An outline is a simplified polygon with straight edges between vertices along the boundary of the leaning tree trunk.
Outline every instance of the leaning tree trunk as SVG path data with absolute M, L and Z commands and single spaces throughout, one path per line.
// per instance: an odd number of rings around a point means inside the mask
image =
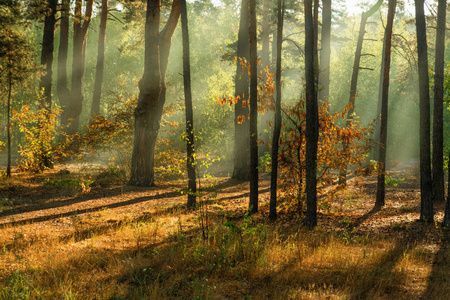
M 257 45 L 256 22 L 256 0 L 249 0 L 249 37 L 250 59 L 250 131 L 249 129 L 250 137 L 250 186 L 249 209 L 250 212 L 255 213 L 258 211 L 258 164 L 257 125 L 257 104 L 258 90 L 257 81 Z
M 140 92 L 137 106 L 135 110 L 135 130 L 131 169 L 131 173 L 129 184 L 137 186 L 154 186 L 154 159 L 156 146 L 156 142 L 159 130 L 165 102 L 165 77 L 170 49 L 171 43 L 171 38 L 177 25 L 180 14 L 180 0 L 174 0 L 170 15 L 163 30 L 159 34 L 160 14 L 160 0 L 147 0 L 147 9 L 145 37 L 145 51 L 144 74 L 139 84 L 139 88 Z
M 419 82 L 420 110 L 420 175 L 421 197 L 421 211 L 420 220 L 426 222 L 433 222 L 433 200 L 431 167 L 430 150 L 430 107 L 429 84 L 428 68 L 427 45 L 426 26 L 424 10 L 424 0 L 415 0 L 416 22 L 417 39 L 418 59 Z
M 388 16 L 387 21 L 384 38 L 383 60 L 383 77 L 381 103 L 382 103 L 381 114 L 380 139 L 378 163 L 378 176 L 376 200 L 375 207 L 380 207 L 385 205 L 385 182 L 386 160 L 387 132 L 388 108 L 389 83 L 390 75 L 391 50 L 392 38 L 392 31 L 396 5 L 396 0 L 389 0 Z
M 437 22 L 436 45 L 435 65 L 434 88 L 434 106 L 433 129 L 433 140 L 432 163 L 433 195 L 434 201 L 443 202 L 445 197 L 444 186 L 443 153 L 443 113 L 444 91 L 444 74 L 445 38 L 446 14 L 446 0 L 438 0 L 438 17 Z
M 312 0 L 305 0 L 304 4 L 305 8 L 305 78 L 306 84 L 305 88 L 306 100 L 306 158 L 306 185 L 307 207 L 306 218 L 305 222 L 307 226 L 312 227 L 317 226 L 317 179 L 316 175 L 317 165 L 318 133 L 318 108 L 316 88 L 316 80 L 315 63 L 317 54 L 314 50 L 314 29 L 312 9 Z
M 380 7 L 383 1 L 384 0 L 378 0 L 378 2 L 367 11 L 362 13 L 359 34 L 356 48 L 351 81 L 350 94 L 349 102 L 352 104 L 347 114 L 347 120 L 346 125 L 347 127 L 351 125 L 353 120 L 353 116 L 357 87 L 360 65 L 362 49 L 364 38 L 365 32 L 366 34 L 365 28 L 368 18 L 372 16 Z M 339 184 L 346 184 L 347 166 L 343 163 L 343 167 L 340 171 L 339 178 Z M 348 143 L 345 141 L 343 141 L 343 151 L 344 153 L 348 151 Z
M 331 45 L 331 21 L 332 15 L 331 4 L 331 0 L 322 0 L 322 23 L 321 46 L 320 64 L 319 81 L 319 85 L 318 98 L 319 100 L 327 102 L 329 98 L 330 74 L 330 67 Z
M 248 100 L 249 98 L 249 78 L 247 69 L 242 66 L 241 59 L 248 61 L 249 59 L 249 37 L 248 0 L 242 0 L 240 21 L 238 37 L 237 52 L 237 61 L 235 81 L 235 95 L 237 98 L 237 102 L 235 105 L 235 121 L 234 119 L 235 129 L 234 162 L 233 178 L 241 180 L 250 180 L 250 146 L 248 142 L 250 138 L 249 133 L 250 129 L 250 125 L 247 119 L 249 112 Z
M 43 91 L 41 102 L 41 106 L 50 109 L 52 101 L 52 88 L 53 62 L 54 40 L 54 34 L 56 19 L 57 0 L 48 0 L 48 9 L 45 16 L 43 37 L 41 59 L 41 65 L 45 66 L 45 71 L 40 79 L 40 91 Z
M 188 20 L 187 15 L 186 0 L 180 0 L 181 8 L 181 20 L 183 44 L 183 70 L 184 86 L 185 100 L 186 122 L 186 132 L 187 154 L 188 189 L 188 196 L 187 207 L 191 209 L 195 208 L 196 200 L 196 178 L 195 163 L 194 130 L 193 109 L 191 87 L 190 64 L 189 34 L 188 27 Z
M 98 48 L 97 60 L 96 71 L 96 75 L 94 85 L 93 99 L 91 109 L 91 118 L 100 113 L 100 109 L 101 95 L 103 80 L 104 69 L 105 51 L 106 32 L 106 28 L 108 12 L 108 0 L 102 0 L 101 13 L 100 27 L 99 31 Z
M 278 0 L 278 10 L 277 31 L 276 72 L 276 101 L 275 118 L 273 136 L 271 161 L 272 165 L 271 174 L 270 203 L 270 208 L 269 219 L 276 220 L 277 216 L 277 211 L 276 207 L 277 203 L 277 189 L 278 167 L 278 159 L 279 141 L 282 123 L 281 108 L 281 55 L 282 47 L 283 25 L 284 10 L 285 8 L 284 0 Z

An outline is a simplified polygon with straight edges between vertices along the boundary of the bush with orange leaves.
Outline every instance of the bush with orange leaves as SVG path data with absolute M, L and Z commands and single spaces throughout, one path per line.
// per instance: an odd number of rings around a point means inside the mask
M 335 184 L 338 177 L 335 171 L 340 169 L 344 165 L 357 170 L 360 170 L 373 146 L 372 135 L 374 124 L 370 123 L 365 127 L 361 126 L 357 120 L 353 120 L 349 126 L 340 127 L 338 122 L 345 123 L 347 112 L 351 106 L 350 102 L 340 113 L 329 114 L 328 109 L 328 103 L 324 103 L 319 106 L 319 135 L 317 160 L 318 195 L 331 196 L 340 188 Z M 283 109 L 285 117 L 280 143 L 279 158 L 280 185 L 283 196 L 287 200 L 297 199 L 298 210 L 302 210 L 304 198 L 305 171 L 306 121 L 305 101 L 301 100 L 293 106 L 288 106 Z M 342 147 L 345 142 L 349 145 L 346 150 Z M 333 197 L 320 197 L 329 201 Z

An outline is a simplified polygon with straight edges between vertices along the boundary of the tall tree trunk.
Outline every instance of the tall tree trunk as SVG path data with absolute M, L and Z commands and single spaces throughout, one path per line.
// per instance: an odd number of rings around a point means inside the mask
M 69 24 L 70 4 L 70 0 L 62 0 L 61 11 L 60 34 L 60 41 L 58 53 L 57 78 L 57 92 L 60 104 L 63 107 L 68 107 L 70 100 L 70 92 L 68 88 L 67 71 L 67 59 L 68 55 L 69 35 Z M 63 112 L 61 118 L 61 124 L 67 124 L 68 122 L 66 115 L 68 114 Z
M 384 38 L 384 47 L 383 54 L 384 52 L 383 72 L 382 101 L 380 134 L 380 141 L 378 163 L 378 176 L 376 200 L 376 207 L 380 207 L 385 205 L 385 182 L 386 160 L 387 132 L 388 108 L 389 85 L 390 73 L 391 52 L 392 38 L 392 31 L 396 5 L 396 0 L 389 0 L 388 16 L 387 21 Z
M 249 112 L 248 100 L 249 98 L 249 78 L 247 69 L 242 66 L 241 59 L 249 61 L 249 25 L 248 0 L 242 0 L 240 18 L 237 49 L 237 61 L 235 81 L 235 96 L 239 98 L 235 106 L 235 134 L 234 157 L 234 163 L 233 178 L 241 180 L 250 180 L 250 147 L 249 142 L 250 123 L 247 119 Z
M 137 106 L 135 110 L 135 130 L 131 169 L 131 173 L 129 184 L 137 186 L 154 186 L 154 159 L 156 143 L 164 106 L 166 89 L 165 82 L 165 77 L 171 45 L 171 38 L 177 25 L 180 14 L 180 0 L 174 0 L 169 17 L 163 30 L 159 34 L 160 14 L 160 0 L 147 0 L 147 10 L 145 30 L 145 51 L 144 74 L 139 84 L 139 88 L 140 92 Z
M 91 109 L 91 118 L 100 113 L 100 109 L 101 95 L 103 79 L 104 70 L 105 48 L 106 34 L 106 30 L 108 11 L 108 0 L 102 0 L 101 13 L 100 27 L 99 31 L 98 48 L 98 52 L 96 70 L 96 74 L 94 86 L 93 99 Z
M 70 96 L 64 96 L 60 101 L 63 107 L 63 112 L 61 118 L 61 123 L 65 128 L 65 132 L 71 135 L 77 133 L 79 125 L 79 119 L 82 108 L 83 96 L 82 91 L 85 63 L 85 54 L 87 33 L 91 19 L 93 4 L 93 0 L 87 0 L 85 6 L 84 15 L 82 12 L 82 0 L 76 0 L 73 21 L 73 42 L 72 73 L 71 90 L 68 94 Z
M 431 166 L 430 151 L 430 107 L 429 84 L 428 68 L 427 45 L 426 26 L 424 10 L 424 0 L 415 0 L 416 22 L 417 39 L 418 59 L 419 82 L 420 110 L 420 174 L 421 196 L 421 211 L 420 220 L 426 222 L 433 222 L 433 201 Z
M 438 0 L 438 13 L 437 24 L 436 43 L 435 67 L 434 90 L 434 107 L 433 130 L 432 172 L 434 201 L 444 202 L 445 198 L 444 186 L 443 153 L 443 112 L 444 90 L 444 75 L 445 39 L 446 13 L 446 0 Z
M 134 113 L 135 117 L 135 129 L 130 184 L 138 186 L 154 186 L 154 156 L 151 150 L 155 148 L 156 139 L 159 126 L 156 122 L 156 108 L 158 104 L 161 91 L 161 80 L 159 52 L 159 42 L 160 8 L 161 3 L 160 0 L 147 0 L 147 7 L 145 29 L 145 46 L 144 73 L 142 78 L 139 83 L 139 88 L 140 92 L 137 106 Z
M 305 78 L 306 84 L 305 88 L 306 100 L 306 181 L 307 207 L 306 218 L 305 222 L 307 226 L 312 227 L 317 226 L 317 176 L 316 178 L 317 162 L 318 134 L 318 108 L 316 88 L 316 74 L 315 70 L 316 54 L 314 44 L 314 29 L 312 9 L 312 0 L 304 0 L 305 12 Z
M 52 89 L 53 61 L 54 39 L 54 33 L 56 20 L 56 16 L 57 0 L 48 0 L 48 5 L 47 10 L 45 15 L 44 28 L 42 47 L 41 58 L 41 65 L 45 66 L 45 71 L 40 79 L 40 91 L 43 91 L 41 102 L 41 106 L 50 109 L 52 101 Z
M 365 33 L 366 33 L 365 29 L 367 22 L 368 18 L 372 16 L 380 7 L 383 1 L 384 0 L 378 0 L 378 2 L 367 11 L 362 13 L 360 27 L 355 55 L 352 74 L 349 101 L 352 105 L 347 114 L 347 118 L 346 127 L 350 126 L 353 120 L 353 116 L 355 100 L 357 91 L 357 87 L 360 64 L 362 49 L 364 38 Z M 347 168 L 346 164 L 340 171 L 339 178 L 339 184 L 346 184 Z M 344 152 L 348 151 L 348 143 L 345 141 L 343 141 L 343 150 Z
M 277 203 L 277 189 L 278 167 L 278 159 L 279 141 L 282 123 L 281 108 L 281 55 L 282 47 L 283 27 L 284 13 L 285 7 L 284 0 L 278 0 L 277 41 L 277 49 L 276 54 L 277 58 L 276 67 L 276 101 L 275 118 L 272 145 L 272 151 L 271 160 L 272 164 L 271 175 L 270 204 L 270 209 L 269 218 L 272 220 L 276 220 L 277 216 L 277 211 L 276 207 Z
M 189 37 L 187 13 L 186 0 L 180 0 L 181 8 L 181 20 L 183 44 L 183 69 L 184 87 L 185 99 L 186 121 L 186 132 L 187 154 L 188 189 L 188 195 L 187 208 L 195 208 L 196 200 L 196 180 L 195 161 L 195 157 L 193 117 L 193 110 L 191 88 L 190 63 L 190 58 Z
M 11 177 L 11 135 L 12 131 L 11 122 L 11 102 L 12 82 L 12 74 L 10 70 L 8 73 L 8 88 L 7 109 L 7 159 L 7 166 L 6 173 L 7 177 Z
M 316 53 L 315 57 L 314 66 L 315 70 L 315 74 L 316 94 L 318 91 L 318 86 L 319 70 L 318 49 L 319 49 L 318 44 L 319 21 L 319 0 L 314 0 L 313 3 L 314 3 L 313 12 L 313 17 L 314 37 L 314 53 Z
M 257 81 L 257 54 L 256 13 L 256 0 L 249 0 L 249 36 L 250 58 L 250 131 L 249 129 L 250 137 L 250 188 L 249 211 L 255 214 L 258 210 L 258 150 L 257 139 L 258 135 L 257 131 L 257 104 L 258 90 Z
M 332 19 L 331 0 L 322 0 L 322 22 L 321 45 L 320 66 L 318 99 L 324 101 L 328 101 L 329 97 L 330 75 L 330 68 L 331 46 L 331 24 Z

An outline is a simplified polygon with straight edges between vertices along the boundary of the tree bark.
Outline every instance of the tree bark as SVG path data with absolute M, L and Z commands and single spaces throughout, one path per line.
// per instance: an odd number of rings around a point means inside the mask
M 52 88 L 53 62 L 54 40 L 54 34 L 56 19 L 57 0 L 47 0 L 48 6 L 45 16 L 43 38 L 42 46 L 41 59 L 41 65 L 45 66 L 45 71 L 40 79 L 40 90 L 42 92 L 41 106 L 50 109 L 52 101 Z
M 11 102 L 12 82 L 12 74 L 10 70 L 8 73 L 8 88 L 7 109 L 7 164 L 6 175 L 7 177 L 11 177 L 11 135 L 12 131 L 11 124 Z
M 364 38 L 365 32 L 366 34 L 365 28 L 368 18 L 372 16 L 380 7 L 383 1 L 384 0 L 378 0 L 378 2 L 367 11 L 362 13 L 357 45 L 355 53 L 351 83 L 349 101 L 351 104 L 349 111 L 348 109 L 346 127 L 350 126 L 353 120 L 354 106 L 357 93 L 357 87 L 361 56 L 362 49 Z M 346 165 L 340 170 L 339 179 L 339 184 L 346 184 L 347 168 Z M 343 150 L 344 152 L 348 151 L 348 143 L 344 141 L 343 144 Z
M 305 222 L 307 226 L 312 227 L 317 226 L 317 176 L 316 178 L 317 162 L 318 132 L 318 106 L 317 101 L 315 68 L 316 54 L 314 44 L 314 29 L 312 9 L 312 0 L 304 0 L 305 12 L 305 78 L 306 84 L 305 88 L 306 100 L 306 181 L 307 207 L 306 218 Z
M 277 40 L 276 63 L 276 103 L 274 127 L 272 145 L 271 161 L 272 165 L 271 172 L 270 205 L 269 219 L 276 220 L 277 216 L 277 211 L 276 207 L 277 203 L 277 189 L 278 167 L 278 159 L 279 141 L 282 123 L 281 108 L 281 55 L 282 47 L 283 27 L 284 13 L 285 7 L 284 0 L 278 0 Z
M 67 71 L 67 59 L 68 55 L 69 35 L 69 24 L 70 4 L 70 0 L 62 0 L 61 9 L 60 36 L 60 41 L 58 53 L 57 80 L 57 93 L 61 106 L 66 107 L 70 102 L 70 92 L 68 88 Z M 68 121 L 64 120 L 66 118 L 63 111 L 61 118 L 61 123 L 66 125 Z
M 381 99 L 382 99 L 380 135 L 380 141 L 378 163 L 378 172 L 377 176 L 378 180 L 377 184 L 376 207 L 381 207 L 385 205 L 385 182 L 386 160 L 387 132 L 388 110 L 389 83 L 390 75 L 391 50 L 392 40 L 392 31 L 396 5 L 396 0 L 389 0 L 388 16 L 387 21 L 384 38 L 384 50 L 383 75 L 382 94 Z
M 432 172 L 434 201 L 442 202 L 445 201 L 443 159 L 443 125 L 444 81 L 445 34 L 446 18 L 446 0 L 439 0 L 438 3 L 437 31 L 436 36 L 435 74 L 434 81 L 434 107 L 433 130 Z
M 96 69 L 96 74 L 94 86 L 93 99 L 91 109 L 91 118 L 100 113 L 101 94 L 103 81 L 104 68 L 105 52 L 106 30 L 108 11 L 108 0 L 102 0 L 101 13 L 100 27 L 99 32 L 98 47 L 98 51 Z
M 135 110 L 135 130 L 131 169 L 131 173 L 129 184 L 136 186 L 154 186 L 154 159 L 156 143 L 164 106 L 165 102 L 165 79 L 171 43 L 171 38 L 177 25 L 180 14 L 180 0 L 174 0 L 169 17 L 163 30 L 159 34 L 160 14 L 160 0 L 147 0 L 147 7 L 145 31 L 145 47 L 144 74 L 139 84 L 139 88 L 140 92 L 137 106 Z
M 181 8 L 181 20 L 183 44 L 183 69 L 184 87 L 185 99 L 186 121 L 186 132 L 187 154 L 188 191 L 188 196 L 187 207 L 191 209 L 195 208 L 196 200 L 196 178 L 195 163 L 194 130 L 193 123 L 194 125 L 193 111 L 191 87 L 190 62 L 189 36 L 186 0 L 180 0 Z
M 332 0 L 322 0 L 322 23 L 321 46 L 320 64 L 319 83 L 319 90 L 318 99 L 327 102 L 329 98 L 330 74 L 330 68 L 331 46 L 331 27 L 332 13 L 331 6 Z
M 430 223 L 434 221 L 433 205 L 432 178 L 431 170 L 430 147 L 430 107 L 429 84 L 427 46 L 426 26 L 424 10 L 424 0 L 415 0 L 416 22 L 417 43 L 418 55 L 419 86 L 420 106 L 420 175 L 421 197 L 421 211 L 420 220 L 426 222 Z
M 77 133 L 79 125 L 79 119 L 82 109 L 83 95 L 82 90 L 85 66 L 85 50 L 87 33 L 92 14 L 93 0 L 87 0 L 86 3 L 84 16 L 82 12 L 82 0 L 76 0 L 73 21 L 73 46 L 72 71 L 71 92 L 67 88 L 68 95 L 60 99 L 63 109 L 61 117 L 61 122 L 64 127 L 66 133 L 70 135 Z
M 255 214 L 258 210 L 258 150 L 257 139 L 258 135 L 257 124 L 257 104 L 258 106 L 257 100 L 258 94 L 257 87 L 257 49 L 256 18 L 256 0 L 249 0 L 249 36 L 250 58 L 250 132 L 250 184 L 249 211 Z
M 248 122 L 249 108 L 248 102 L 249 96 L 249 78 L 247 69 L 242 66 L 240 59 L 248 61 L 249 59 L 249 25 L 248 0 L 242 0 L 240 21 L 238 37 L 237 52 L 237 61 L 235 81 L 235 96 L 239 98 L 235 106 L 235 134 L 234 157 L 234 163 L 233 178 L 241 180 L 250 180 L 250 146 L 248 142 L 250 138 L 249 134 L 250 130 L 250 123 Z

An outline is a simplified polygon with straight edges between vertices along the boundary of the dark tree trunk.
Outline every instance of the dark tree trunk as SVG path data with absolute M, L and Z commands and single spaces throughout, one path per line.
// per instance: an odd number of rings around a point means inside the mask
M 156 108 L 158 104 L 161 91 L 161 75 L 160 71 L 159 46 L 160 5 L 160 0 L 148 0 L 145 27 L 145 49 L 144 72 L 143 76 L 139 83 L 139 88 L 140 92 L 137 106 L 134 113 L 135 117 L 135 129 L 130 184 L 138 186 L 154 186 L 154 151 L 159 125 L 156 121 Z
M 418 59 L 419 82 L 420 110 L 420 174 L 421 196 L 421 211 L 420 220 L 426 222 L 433 222 L 433 201 L 431 166 L 430 151 L 430 107 L 429 84 L 427 46 L 426 26 L 424 10 L 424 0 L 415 0 L 416 22 L 417 39 Z
M 72 72 L 71 91 L 69 92 L 67 97 L 60 98 L 61 105 L 63 106 L 63 112 L 61 118 L 61 122 L 64 127 L 66 133 L 70 135 L 74 134 L 78 132 L 80 114 L 81 114 L 83 98 L 82 90 L 85 64 L 85 44 L 92 13 L 93 0 L 86 1 L 84 16 L 82 12 L 82 0 L 76 0 L 73 21 L 73 49 Z
M 8 73 L 8 89 L 7 110 L 7 166 L 6 173 L 7 177 L 11 177 L 11 135 L 12 131 L 11 124 L 11 102 L 12 82 L 12 74 L 10 70 Z
M 187 207 L 191 209 L 195 208 L 196 200 L 196 182 L 195 159 L 194 134 L 194 129 L 193 124 L 194 124 L 192 99 L 191 88 L 190 63 L 189 33 L 188 28 L 188 20 L 187 15 L 186 0 L 180 0 L 181 8 L 181 20 L 183 44 L 183 69 L 184 87 L 185 99 L 186 121 L 186 131 L 187 153 L 188 190 L 188 196 Z
M 271 160 L 272 164 L 271 175 L 270 206 L 269 218 L 272 220 L 276 220 L 277 216 L 277 211 L 276 207 L 277 203 L 277 189 L 278 167 L 278 159 L 279 141 L 282 123 L 281 108 L 281 57 L 282 45 L 284 8 L 284 1 L 278 0 L 278 10 L 277 33 L 277 49 L 276 54 L 277 58 L 276 67 L 276 101 L 275 118 L 273 135 Z
M 139 88 L 140 92 L 137 106 L 135 110 L 135 130 L 130 179 L 128 184 L 138 186 L 154 186 L 154 159 L 156 143 L 165 101 L 165 77 L 170 49 L 171 43 L 171 38 L 177 25 L 180 14 L 180 0 L 173 1 L 171 12 L 166 24 L 160 34 L 159 32 L 160 16 L 160 0 L 147 0 L 147 10 L 145 30 L 145 51 L 144 74 L 139 84 Z
M 100 109 L 101 95 L 103 79 L 104 70 L 105 48 L 106 34 L 106 30 L 108 11 L 108 0 L 102 0 L 101 13 L 100 27 L 99 31 L 98 48 L 98 52 L 96 70 L 96 74 L 94 86 L 93 99 L 91 109 L 91 118 L 100 113 Z
M 257 45 L 256 22 L 256 0 L 249 0 L 249 36 L 250 58 L 250 128 L 249 132 L 250 136 L 250 188 L 249 211 L 255 214 L 258 210 L 258 150 L 257 139 L 258 135 L 257 131 L 257 99 L 258 95 L 257 76 Z
M 387 131 L 388 109 L 389 84 L 390 74 L 391 51 L 392 37 L 392 31 L 396 5 L 396 0 L 389 0 L 388 15 L 384 38 L 384 47 L 383 51 L 384 55 L 383 69 L 382 100 L 380 135 L 380 141 L 378 163 L 378 176 L 376 200 L 375 207 L 380 207 L 385 205 L 385 182 L 386 160 Z
M 322 0 L 322 24 L 321 45 L 320 66 L 318 99 L 324 101 L 328 101 L 329 97 L 330 75 L 330 67 L 331 45 L 331 23 L 332 17 L 331 4 L 332 0 Z
M 315 74 L 316 94 L 318 91 L 318 86 L 319 70 L 318 49 L 319 49 L 318 45 L 318 41 L 319 21 L 319 0 L 314 0 L 313 3 L 314 3 L 313 12 L 313 17 L 314 37 L 314 52 L 315 54 L 316 52 L 314 64 Z
M 433 130 L 432 172 L 434 201 L 443 202 L 445 199 L 444 185 L 443 154 L 443 112 L 444 90 L 444 74 L 445 38 L 446 14 L 446 0 L 438 0 L 438 13 L 437 24 L 436 43 L 435 67 L 434 88 L 434 107 Z
M 306 100 L 306 182 L 307 208 L 305 224 L 311 228 L 317 225 L 317 180 L 316 176 L 317 164 L 318 130 L 318 109 L 316 87 L 315 57 L 317 54 L 314 50 L 314 29 L 312 9 L 312 0 L 304 0 L 305 12 L 305 78 L 306 84 L 305 88 Z
M 48 0 L 48 5 L 45 17 L 43 39 L 42 46 L 41 61 L 41 65 L 45 66 L 45 71 L 40 79 L 40 91 L 43 91 L 41 102 L 41 106 L 50 109 L 52 101 L 52 89 L 53 61 L 54 39 L 54 33 L 56 20 L 56 16 L 57 0 Z
M 350 126 L 353 120 L 353 116 L 355 100 L 357 88 L 358 79 L 362 49 L 364 38 L 365 32 L 366 34 L 365 28 L 368 18 L 372 16 L 380 7 L 383 1 L 384 0 L 380 0 L 367 11 L 362 13 L 359 33 L 357 45 L 355 53 L 352 76 L 351 81 L 350 94 L 349 101 L 352 105 L 347 114 L 347 120 L 346 127 Z M 347 168 L 345 165 L 340 171 L 339 178 L 339 184 L 346 184 Z M 344 152 L 348 151 L 348 143 L 344 141 L 343 144 L 343 150 Z
M 67 73 L 67 59 L 68 55 L 69 35 L 69 24 L 70 4 L 70 0 L 62 0 L 61 11 L 60 34 L 60 41 L 58 53 L 57 80 L 57 92 L 59 100 L 61 106 L 67 107 L 70 102 L 70 92 L 68 88 Z M 64 120 L 67 118 L 63 111 L 61 118 L 61 124 L 67 124 L 68 121 Z
M 247 118 L 249 114 L 249 107 L 248 103 L 249 95 L 249 79 L 247 69 L 242 67 L 240 59 L 249 60 L 249 37 L 248 0 L 242 0 L 237 50 L 237 64 L 235 82 L 235 96 L 239 98 L 235 106 L 235 137 L 234 160 L 233 178 L 241 180 L 250 180 L 250 147 L 249 142 L 250 123 Z

